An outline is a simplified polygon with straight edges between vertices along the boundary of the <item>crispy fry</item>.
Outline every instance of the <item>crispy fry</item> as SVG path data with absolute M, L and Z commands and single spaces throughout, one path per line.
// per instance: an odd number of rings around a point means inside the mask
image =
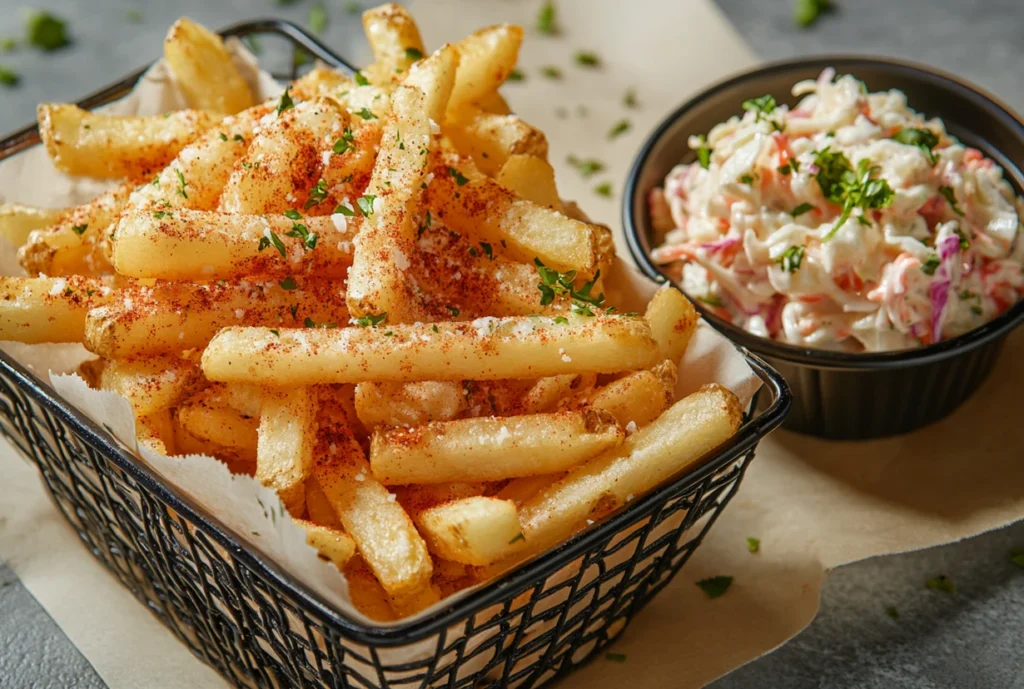
M 522 198 L 541 206 L 545 206 L 559 212 L 563 211 L 556 187 L 553 168 L 547 161 L 535 155 L 516 154 L 509 156 L 495 178 L 498 183 L 510 189 Z
M 136 420 L 136 436 L 139 447 L 144 447 L 158 454 L 169 456 L 175 454 L 175 430 L 170 410 L 164 409 L 147 416 L 138 416 Z
M 621 426 L 634 428 L 643 427 L 655 419 L 671 405 L 674 399 L 673 392 L 677 376 L 677 368 L 671 361 L 667 360 L 648 371 L 637 371 L 622 377 L 595 391 L 584 400 L 588 405 L 605 410 L 613 415 Z
M 88 310 L 110 299 L 111 289 L 103 280 L 78 276 L 54 278 L 34 278 L 0 277 L 0 340 L 10 340 L 28 343 L 63 342 L 81 342 L 84 336 L 86 316 Z
M 548 143 L 543 133 L 513 115 L 496 115 L 473 109 L 468 112 L 464 119 L 455 122 L 444 128 L 446 135 L 450 137 L 462 155 L 471 156 L 477 167 L 485 174 L 496 177 L 506 186 L 511 186 L 500 179 L 499 173 L 508 163 L 509 159 L 517 155 L 527 155 L 546 160 L 548 152 Z M 554 173 L 546 173 L 553 179 Z M 547 202 L 540 205 L 552 205 Z
M 516 64 L 524 30 L 516 25 L 503 24 L 482 29 L 465 38 L 457 44 L 460 62 L 450 100 L 447 107 L 449 115 L 457 114 L 463 108 L 488 97 L 503 83 Z
M 296 520 L 306 531 L 307 543 L 318 551 L 320 555 L 334 563 L 342 571 L 355 553 L 355 543 L 344 531 L 303 519 Z
M 44 229 L 54 224 L 63 216 L 68 213 L 68 209 L 49 209 L 37 208 L 15 203 L 2 203 L 0 207 L 0 236 L 7 240 L 16 248 L 20 247 L 26 243 L 30 233 L 34 230 Z
M 317 481 L 316 476 L 312 475 L 305 481 L 305 503 L 309 519 L 316 524 L 336 529 L 341 529 L 341 523 L 334 511 L 333 507 Z
M 172 25 L 164 41 L 164 57 L 177 85 L 182 91 L 191 107 L 226 114 L 234 114 L 255 104 L 253 94 L 229 55 L 220 37 L 184 16 Z
M 453 381 L 426 381 L 411 383 L 361 383 L 355 387 L 355 409 L 359 419 L 364 427 L 371 430 L 378 426 L 407 426 L 454 419 L 466 408 L 466 400 L 460 383 Z
M 220 457 L 225 452 L 229 458 L 255 463 L 257 452 L 257 428 L 259 422 L 257 418 L 243 415 L 231 408 L 224 402 L 219 389 L 212 387 L 195 395 L 178 407 L 177 419 L 183 428 L 198 439 L 212 443 L 218 449 L 213 453 Z
M 657 291 L 648 306 L 645 318 L 651 325 L 652 334 L 657 341 L 665 359 L 677 364 L 680 362 L 696 327 L 697 315 L 694 307 L 681 291 L 667 284 Z
M 511 542 L 516 541 L 520 533 L 520 526 L 515 503 L 497 498 L 479 496 L 460 499 L 426 509 L 416 515 L 416 522 L 431 551 L 441 558 L 470 565 L 487 565 L 506 555 Z
M 559 403 L 574 395 L 579 394 L 593 387 L 597 377 L 591 374 L 553 376 L 539 379 L 526 393 L 521 402 L 521 413 L 528 414 L 535 414 L 550 411 L 557 407 Z
M 136 360 L 108 361 L 101 372 L 98 382 L 100 388 L 115 392 L 129 401 L 137 417 L 153 415 L 170 408 L 185 400 L 195 389 L 201 380 L 201 373 L 196 363 L 178 357 L 156 357 Z
M 408 72 L 411 66 L 426 54 L 423 42 L 415 22 L 407 10 L 396 3 L 388 3 L 365 11 L 362 16 L 364 30 L 376 60 L 374 73 L 388 79 L 397 79 Z
M 264 485 L 276 490 L 287 508 L 294 515 L 302 514 L 305 507 L 305 482 L 312 472 L 313 452 L 316 440 L 316 404 L 309 388 L 293 388 L 286 391 L 278 390 L 264 392 L 259 419 L 256 464 L 256 478 Z

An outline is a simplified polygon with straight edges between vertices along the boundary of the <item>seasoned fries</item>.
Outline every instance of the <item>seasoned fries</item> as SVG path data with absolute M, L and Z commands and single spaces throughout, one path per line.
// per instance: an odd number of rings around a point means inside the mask
M 55 210 L 0 204 L 0 235 L 14 245 L 29 277 L 0 277 L 0 339 L 32 343 L 81 343 L 96 356 L 77 369 L 92 388 L 116 393 L 131 405 L 139 450 L 196 460 L 207 454 L 274 491 L 311 546 L 345 576 L 354 606 L 373 620 L 400 620 L 541 552 L 675 476 L 729 438 L 740 424 L 739 401 L 717 385 L 676 401 L 676 376 L 697 322 L 694 308 L 678 290 L 660 289 L 643 314 L 605 300 L 605 281 L 615 258 L 611 230 L 590 223 L 574 204 L 559 197 L 545 135 L 513 114 L 497 90 L 514 68 L 524 32 L 518 26 L 495 25 L 430 53 L 406 9 L 392 3 L 364 12 L 363 23 L 376 61 L 353 76 L 318 66 L 273 98 L 258 104 L 219 36 L 183 17 L 164 41 L 165 63 L 191 109 L 149 117 L 108 116 L 54 103 L 38 108 L 43 142 L 56 167 L 70 174 L 116 180 L 105 193 L 78 207 Z

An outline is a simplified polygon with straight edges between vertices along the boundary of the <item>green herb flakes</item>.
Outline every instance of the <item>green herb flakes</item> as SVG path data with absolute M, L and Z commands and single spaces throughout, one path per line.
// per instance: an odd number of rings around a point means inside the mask
M 717 576 L 700 580 L 695 583 L 706 595 L 710 599 L 718 598 L 724 594 L 729 588 L 733 582 L 733 576 Z
M 631 123 L 628 119 L 623 119 L 614 124 L 607 134 L 607 139 L 612 140 L 627 132 L 631 129 Z
M 954 581 L 945 575 L 939 575 L 926 581 L 926 585 L 928 589 L 942 592 L 952 594 L 956 593 L 956 586 Z

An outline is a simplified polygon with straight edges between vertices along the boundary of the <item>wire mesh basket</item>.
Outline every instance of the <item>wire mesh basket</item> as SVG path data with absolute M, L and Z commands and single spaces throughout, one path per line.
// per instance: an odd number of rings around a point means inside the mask
M 530 689 L 541 685 L 596 656 L 683 566 L 736 491 L 760 439 L 780 424 L 792 400 L 780 375 L 747 351 L 743 355 L 764 384 L 737 435 L 695 467 L 599 524 L 429 616 L 389 626 L 372 626 L 347 617 L 252 547 L 199 504 L 151 470 L 90 419 L 56 396 L 49 386 L 9 356 L 0 351 L 0 430 L 39 470 L 53 501 L 90 551 L 197 656 L 238 687 L 466 688 L 493 685 Z M 353 69 L 310 35 L 285 21 L 265 20 L 236 25 L 221 33 L 228 37 L 272 33 L 287 38 L 293 48 L 342 69 Z M 94 108 L 125 95 L 145 70 L 141 70 L 79 102 L 81 107 Z M 0 141 L 0 160 L 40 142 L 34 124 Z

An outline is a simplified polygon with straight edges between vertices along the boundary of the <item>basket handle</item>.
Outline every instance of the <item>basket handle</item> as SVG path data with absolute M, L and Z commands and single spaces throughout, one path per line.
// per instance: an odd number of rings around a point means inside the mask
M 358 69 L 326 46 L 316 37 L 294 23 L 278 19 L 257 19 L 247 21 L 224 28 L 219 32 L 222 37 L 232 37 L 243 38 L 252 34 L 272 33 L 287 38 L 291 42 L 293 51 L 300 49 L 334 68 L 353 76 Z M 297 67 L 293 58 L 291 78 L 297 78 Z

